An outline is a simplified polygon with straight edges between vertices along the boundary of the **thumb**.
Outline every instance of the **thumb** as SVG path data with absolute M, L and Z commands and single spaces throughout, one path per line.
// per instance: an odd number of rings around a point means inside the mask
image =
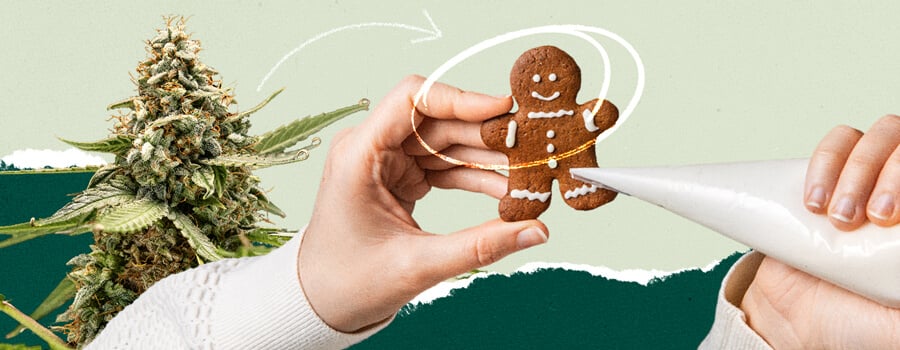
M 545 243 L 548 239 L 547 228 L 542 222 L 535 220 L 512 222 L 506 222 L 497 219 L 448 235 L 432 235 L 429 240 L 424 240 L 425 247 L 421 251 L 429 253 L 428 259 L 422 259 L 426 275 L 431 276 L 435 283 L 496 262 L 510 254 L 531 247 Z

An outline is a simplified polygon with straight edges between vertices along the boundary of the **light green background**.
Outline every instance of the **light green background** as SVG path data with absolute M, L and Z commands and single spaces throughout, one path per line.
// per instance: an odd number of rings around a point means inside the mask
M 288 89 L 253 120 L 258 133 L 295 118 L 332 109 L 369 97 L 376 104 L 405 74 L 427 75 L 455 54 L 476 43 L 502 33 L 545 24 L 580 24 L 602 27 L 620 34 L 638 49 L 648 70 L 645 95 L 631 119 L 598 147 L 599 161 L 606 166 L 641 166 L 805 157 L 829 128 L 841 122 L 865 129 L 882 114 L 895 111 L 900 84 L 900 22 L 896 21 L 900 5 L 798 1 L 642 1 L 638 2 L 580 1 L 552 3 L 548 1 L 439 1 L 389 1 L 269 2 L 208 1 L 94 2 L 44 1 L 6 3 L 0 13 L 0 156 L 22 148 L 66 149 L 54 136 L 87 141 L 105 137 L 111 125 L 105 105 L 135 93 L 128 74 L 145 55 L 142 40 L 153 37 L 165 14 L 190 15 L 189 29 L 205 46 L 200 58 L 220 71 L 226 84 L 235 88 L 241 110 L 251 107 L 280 86 Z M 554 192 L 554 205 L 542 217 L 552 231 L 549 244 L 511 257 L 489 268 L 508 272 L 529 261 L 573 262 L 622 268 L 651 268 L 669 270 L 705 265 L 743 247 L 704 228 L 632 198 L 622 197 L 611 205 L 589 212 L 573 212 Z M 586 43 L 561 35 L 541 35 L 502 45 L 464 62 L 442 80 L 462 88 L 498 95 L 509 93 L 508 72 L 517 55 L 531 46 L 554 44 L 572 53 L 584 71 L 583 101 L 598 91 L 602 72 L 599 57 Z M 290 216 L 279 224 L 299 228 L 308 220 L 326 152 L 323 148 L 302 164 L 259 171 L 273 198 Z M 422 228 L 444 234 L 496 217 L 496 201 L 485 196 L 455 191 L 435 190 L 415 210 Z M 284 55 L 305 40 L 336 27 L 363 22 L 387 22 L 429 27 L 422 10 L 426 9 L 444 34 L 440 40 L 411 44 L 422 34 L 395 28 L 373 28 L 341 32 L 316 43 L 289 59 L 259 93 L 255 88 L 267 71 Z M 600 40 L 613 54 L 611 100 L 624 108 L 634 86 L 633 64 L 611 40 Z M 326 143 L 337 130 L 357 124 L 365 115 L 357 114 L 322 133 Z

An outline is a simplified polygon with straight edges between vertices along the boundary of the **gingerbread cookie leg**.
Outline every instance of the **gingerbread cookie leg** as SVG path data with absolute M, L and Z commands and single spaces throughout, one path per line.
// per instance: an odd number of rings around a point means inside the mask
M 552 183 L 552 179 L 541 173 L 537 172 L 532 172 L 521 170 L 511 170 L 510 173 L 507 195 L 500 200 L 499 209 L 501 219 L 508 222 L 535 219 L 549 207 L 551 198 Z
M 578 210 L 588 210 L 596 208 L 613 200 L 616 196 L 616 192 L 601 188 L 591 184 L 588 184 L 570 177 L 562 177 L 558 178 L 560 191 L 566 203 L 571 207 Z

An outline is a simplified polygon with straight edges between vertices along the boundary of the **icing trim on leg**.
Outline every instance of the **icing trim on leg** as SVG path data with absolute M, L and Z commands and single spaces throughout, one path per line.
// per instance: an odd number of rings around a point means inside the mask
M 510 197 L 518 199 L 538 200 L 541 202 L 546 202 L 549 198 L 552 192 L 533 192 L 526 190 L 520 190 L 514 189 L 510 191 Z
M 589 193 L 593 193 L 597 191 L 598 187 L 592 184 L 591 185 L 585 184 L 575 189 L 571 190 L 565 192 L 564 197 L 566 199 L 570 199 L 585 195 Z

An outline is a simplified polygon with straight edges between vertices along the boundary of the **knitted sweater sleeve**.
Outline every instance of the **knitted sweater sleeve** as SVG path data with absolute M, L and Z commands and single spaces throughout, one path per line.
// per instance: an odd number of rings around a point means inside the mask
M 700 345 L 698 349 L 772 349 L 746 322 L 746 317 L 743 311 L 738 308 L 747 289 L 754 278 L 757 270 L 764 256 L 757 252 L 751 252 L 738 260 L 731 268 L 723 281 L 719 292 L 714 323 L 709 333 Z
M 298 260 L 301 235 L 296 236 L 283 246 L 265 256 L 237 259 L 226 259 L 170 276 L 156 283 L 129 306 L 122 310 L 85 349 L 336 349 L 345 348 L 363 340 L 386 326 L 391 320 L 383 322 L 362 332 L 350 334 L 334 330 L 318 317 L 305 297 L 298 275 Z

